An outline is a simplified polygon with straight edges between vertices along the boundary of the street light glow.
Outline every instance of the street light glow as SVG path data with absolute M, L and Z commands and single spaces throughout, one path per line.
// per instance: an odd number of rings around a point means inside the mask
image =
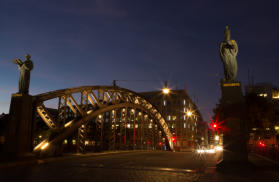
M 191 112 L 193 111 L 187 111 L 187 113 L 186 113 L 188 117 L 191 117 L 193 113 Z
M 49 145 L 49 143 L 47 142 L 41 147 L 41 151 L 42 150 L 46 149 Z
M 170 89 L 166 87 L 162 89 L 163 94 L 165 94 L 165 95 L 169 94 L 170 90 Z

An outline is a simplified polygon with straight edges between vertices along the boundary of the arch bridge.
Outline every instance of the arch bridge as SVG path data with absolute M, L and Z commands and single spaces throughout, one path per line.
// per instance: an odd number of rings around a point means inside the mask
M 98 146 L 104 149 L 112 150 L 127 149 L 160 149 L 167 148 L 173 151 L 172 135 L 164 118 L 157 108 L 156 108 L 141 95 L 130 90 L 114 86 L 85 86 L 54 91 L 41 94 L 34 96 L 34 102 L 33 106 L 35 110 L 37 121 L 37 125 L 40 125 L 39 121 L 43 120 L 47 127 L 47 135 L 37 139 L 33 151 L 41 155 L 53 154 L 61 150 L 62 145 L 68 141 L 66 139 L 72 136 L 76 136 L 76 145 L 79 152 L 85 152 L 90 145 Z M 55 102 L 56 109 L 51 109 L 46 107 L 46 103 L 50 101 Z

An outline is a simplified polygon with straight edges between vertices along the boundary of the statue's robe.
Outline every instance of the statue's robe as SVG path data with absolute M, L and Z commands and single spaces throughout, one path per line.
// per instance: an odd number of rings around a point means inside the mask
M 224 67 L 224 72 L 226 81 L 230 82 L 234 82 L 236 81 L 237 73 L 237 62 L 236 58 L 238 50 L 238 48 L 236 42 L 233 40 L 228 40 L 230 41 L 225 41 L 221 42 L 219 50 L 221 59 L 223 61 Z
M 28 94 L 29 92 L 30 75 L 31 70 L 33 69 L 33 65 L 32 61 L 28 60 L 27 60 L 22 63 L 24 64 L 19 65 L 20 74 L 19 83 L 19 93 L 24 94 Z

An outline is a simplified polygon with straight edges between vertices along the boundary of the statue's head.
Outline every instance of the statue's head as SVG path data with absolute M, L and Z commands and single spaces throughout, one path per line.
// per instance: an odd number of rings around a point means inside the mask
M 30 60 L 31 56 L 28 54 L 26 54 L 26 60 Z
M 226 26 L 224 34 L 224 40 L 226 41 L 230 40 L 231 34 L 230 36 L 230 31 L 228 27 L 229 26 Z

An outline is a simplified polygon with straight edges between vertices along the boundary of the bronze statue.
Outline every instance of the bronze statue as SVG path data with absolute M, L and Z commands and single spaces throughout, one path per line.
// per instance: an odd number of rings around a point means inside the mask
M 26 55 L 26 59 L 23 63 L 20 59 L 14 59 L 13 62 L 18 65 L 19 70 L 20 70 L 19 87 L 19 94 L 28 94 L 29 92 L 30 74 L 30 73 L 33 68 L 33 62 L 29 59 L 32 57 L 28 54 Z
M 224 81 L 227 82 L 236 82 L 237 72 L 237 61 L 236 57 L 238 52 L 238 46 L 235 40 L 230 40 L 230 31 L 228 28 L 228 26 L 226 26 L 225 31 L 225 36 L 224 34 L 225 40 L 220 43 L 219 51 L 221 59 L 223 63 L 224 67 L 224 74 L 225 76 Z

